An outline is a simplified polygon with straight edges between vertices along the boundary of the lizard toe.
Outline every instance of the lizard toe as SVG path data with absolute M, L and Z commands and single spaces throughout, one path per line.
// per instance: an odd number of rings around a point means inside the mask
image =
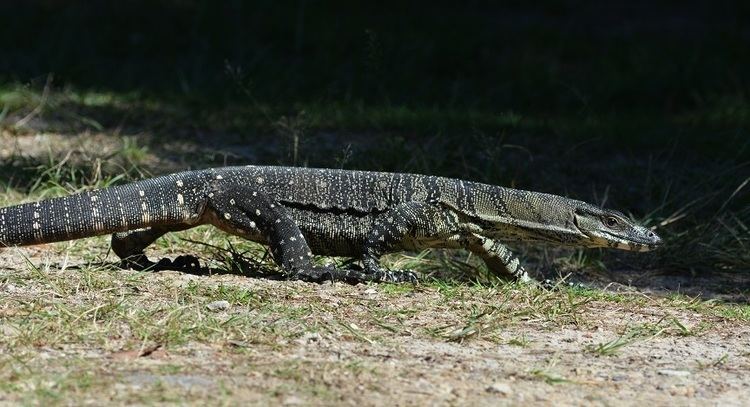
M 333 279 L 331 275 L 330 270 L 326 267 L 312 267 L 305 269 L 299 269 L 295 270 L 287 275 L 288 280 L 298 280 L 306 282 L 310 282 L 321 283 L 326 281 L 330 281 Z
M 385 270 L 383 271 L 375 272 L 378 276 L 378 281 L 393 283 L 418 283 L 418 278 L 416 273 L 410 270 Z
M 338 281 L 345 282 L 351 284 L 355 284 L 381 281 L 378 275 L 364 272 L 354 268 L 340 269 L 329 266 L 316 266 L 305 270 L 299 270 L 289 276 L 290 279 L 295 279 L 308 282 L 323 283 L 329 281 L 333 282 Z
M 171 261 L 172 270 L 181 271 L 195 271 L 201 269 L 201 265 L 199 260 L 197 257 L 190 255 L 181 255 Z
M 143 254 L 139 254 L 138 255 L 134 255 L 122 259 L 118 265 L 119 268 L 126 270 L 130 269 L 131 270 L 140 271 L 153 270 L 158 264 L 151 261 Z

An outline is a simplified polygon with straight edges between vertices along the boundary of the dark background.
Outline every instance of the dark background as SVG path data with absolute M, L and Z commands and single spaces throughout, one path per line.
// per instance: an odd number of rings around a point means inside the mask
M 746 2 L 685 2 L 681 1 L 605 2 L 562 1 L 544 2 L 373 2 L 368 4 L 346 1 L 174 1 L 5 1 L 0 4 L 2 49 L 0 72 L 2 80 L 26 82 L 53 72 L 57 83 L 101 90 L 141 91 L 158 96 L 208 98 L 213 101 L 231 100 L 235 86 L 227 77 L 226 63 L 242 69 L 258 99 L 280 103 L 331 101 L 446 106 L 555 113 L 593 109 L 598 112 L 641 111 L 648 114 L 672 113 L 692 109 L 721 98 L 744 98 L 748 93 L 748 54 L 750 4 Z

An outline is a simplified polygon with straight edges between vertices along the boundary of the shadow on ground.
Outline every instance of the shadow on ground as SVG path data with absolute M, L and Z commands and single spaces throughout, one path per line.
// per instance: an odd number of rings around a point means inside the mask
M 707 270 L 696 272 L 656 270 L 614 270 L 607 272 L 585 272 L 570 279 L 572 281 L 617 292 L 639 292 L 661 296 L 668 296 L 677 294 L 709 300 L 742 304 L 750 303 L 750 280 L 746 273 L 734 271 L 715 271 Z

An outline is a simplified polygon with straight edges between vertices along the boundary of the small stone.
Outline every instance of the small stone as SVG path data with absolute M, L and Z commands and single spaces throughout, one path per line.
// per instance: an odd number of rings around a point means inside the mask
M 215 301 L 208 304 L 207 307 L 210 311 L 215 311 L 213 312 L 226 310 L 230 308 L 230 304 L 228 301 L 222 300 L 218 300 L 220 301 Z
M 369 288 L 364 291 L 364 294 L 369 295 L 373 295 L 377 294 L 377 290 L 373 288 Z
M 228 343 L 230 345 L 239 348 L 246 348 L 250 347 L 250 344 L 246 342 L 237 340 L 229 340 Z
M 490 393 L 494 393 L 499 394 L 505 396 L 511 395 L 512 394 L 512 390 L 510 385 L 506 383 L 497 382 L 487 387 L 486 391 Z
M 666 376 L 681 377 L 686 377 L 691 375 L 691 372 L 683 370 L 682 370 L 663 369 L 658 371 L 659 376 L 660 375 Z
M 306 345 L 312 343 L 317 342 L 321 340 L 321 336 L 319 333 L 315 332 L 309 332 L 304 334 L 299 338 L 295 340 L 295 342 L 301 345 Z
M 288 406 L 301 405 L 306 404 L 305 401 L 300 398 L 296 396 L 288 396 L 283 400 L 282 404 L 286 406 Z

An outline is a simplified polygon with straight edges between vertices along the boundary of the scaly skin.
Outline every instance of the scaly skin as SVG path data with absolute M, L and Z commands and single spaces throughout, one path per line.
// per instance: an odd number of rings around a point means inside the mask
M 525 191 L 448 178 L 410 174 L 283 167 L 245 166 L 183 172 L 140 181 L 129 184 L 0 209 L 0 243 L 5 246 L 19 246 L 69 240 L 112 233 L 112 247 L 125 266 L 141 269 L 175 268 L 180 269 L 198 266 L 194 258 L 182 257 L 174 262 L 151 263 L 143 253 L 144 248 L 166 233 L 209 223 L 227 232 L 270 246 L 275 260 L 290 277 L 307 281 L 342 280 L 354 283 L 364 281 L 416 281 L 416 276 L 410 271 L 383 269 L 378 258 L 385 253 L 428 248 L 464 248 L 479 255 L 493 272 L 502 277 L 525 281 L 530 280 L 519 261 L 502 243 L 510 241 L 541 242 L 574 247 L 606 247 L 637 251 L 653 250 L 662 241 L 651 231 L 632 222 L 619 212 L 599 208 L 583 202 L 549 194 Z M 359 258 L 363 261 L 364 269 L 340 269 L 313 266 L 313 254 Z

